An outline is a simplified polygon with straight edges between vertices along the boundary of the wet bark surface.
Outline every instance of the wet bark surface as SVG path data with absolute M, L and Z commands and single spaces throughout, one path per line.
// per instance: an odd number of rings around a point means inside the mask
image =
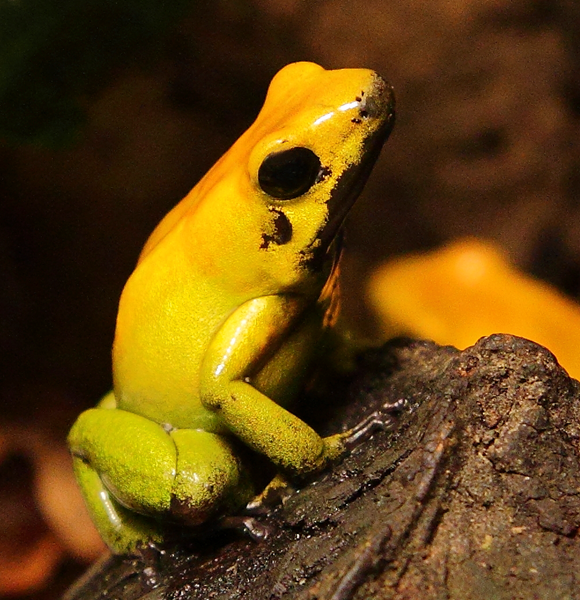
M 139 559 L 106 559 L 68 598 L 73 599 L 117 598 L 122 599 L 276 599 L 317 600 L 435 598 L 461 599 L 580 598 L 580 546 L 577 535 L 580 519 L 579 415 L 580 395 L 579 383 L 569 378 L 549 351 L 527 340 L 507 335 L 492 335 L 463 352 L 427 342 L 399 340 L 366 354 L 348 393 L 348 401 L 327 428 L 347 427 L 386 404 L 400 401 L 400 411 L 388 413 L 393 424 L 359 444 L 347 458 L 291 496 L 285 504 L 260 521 L 271 529 L 268 539 L 258 543 L 232 532 Z

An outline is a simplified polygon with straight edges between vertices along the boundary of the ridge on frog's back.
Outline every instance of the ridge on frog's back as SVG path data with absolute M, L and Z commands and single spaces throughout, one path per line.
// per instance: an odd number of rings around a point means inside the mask
M 363 69 L 328 71 L 311 63 L 297 63 L 280 70 L 271 83 L 263 109 L 255 121 L 182 202 L 165 217 L 149 238 L 120 299 L 113 353 L 114 390 L 96 408 L 82 412 L 68 435 L 76 475 L 93 519 L 110 548 L 120 553 L 171 539 L 171 535 L 238 511 L 263 490 L 263 464 L 269 464 L 276 475 L 269 489 L 291 478 L 318 472 L 347 449 L 366 427 L 323 438 L 290 410 L 323 347 L 320 342 L 337 309 L 337 277 L 342 223 L 364 184 L 394 121 L 392 89 L 375 72 Z

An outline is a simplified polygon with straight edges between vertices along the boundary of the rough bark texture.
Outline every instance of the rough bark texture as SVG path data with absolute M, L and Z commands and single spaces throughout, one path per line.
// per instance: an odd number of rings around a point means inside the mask
M 427 342 L 396 341 L 366 355 L 360 371 L 348 394 L 352 397 L 329 427 L 349 426 L 383 405 L 405 398 L 406 406 L 394 418 L 393 427 L 360 444 L 347 459 L 299 491 L 264 521 L 273 529 L 270 537 L 261 544 L 231 533 L 168 552 L 152 561 L 110 558 L 69 598 L 148 598 L 345 600 L 350 599 L 479 599 L 580 598 L 580 554 L 577 533 L 580 522 L 579 413 L 579 383 L 569 378 L 548 350 L 524 339 L 494 334 L 462 352 Z

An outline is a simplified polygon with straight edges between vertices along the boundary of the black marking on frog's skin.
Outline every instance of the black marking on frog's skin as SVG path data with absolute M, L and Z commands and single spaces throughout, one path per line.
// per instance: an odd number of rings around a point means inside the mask
M 299 253 L 299 267 L 312 273 L 321 272 L 326 256 L 326 249 L 321 246 L 308 250 L 301 250 Z
M 268 249 L 271 244 L 282 245 L 287 244 L 292 238 L 292 224 L 284 213 L 280 209 L 273 207 L 268 208 L 274 215 L 273 224 L 274 230 L 272 234 L 266 233 L 262 233 L 262 242 L 259 249 Z
M 369 118 L 376 108 L 374 104 L 372 96 L 365 98 L 365 91 L 361 89 L 360 95 L 356 96 L 355 100 L 359 105 L 359 117 L 353 117 L 350 121 L 355 124 L 361 124 L 365 120 Z
M 394 123 L 394 99 L 392 88 L 383 80 L 379 78 L 375 83 L 372 93 L 366 95 L 361 91 L 361 98 L 365 96 L 359 109 L 359 116 L 364 119 L 372 119 L 378 116 L 381 120 L 379 127 L 364 141 L 361 150 L 362 160 L 357 164 L 350 165 L 338 178 L 327 202 L 329 218 L 320 234 L 321 246 L 328 246 L 337 232 L 350 208 L 362 190 L 371 171 L 377 159 L 383 144 L 389 135 Z
M 327 178 L 332 175 L 332 172 L 330 168 L 326 166 L 322 166 L 319 172 L 316 180 L 315 183 L 319 183 Z
M 340 230 L 345 217 L 354 202 L 362 190 L 394 123 L 394 99 L 392 89 L 383 79 L 377 76 L 370 94 L 366 94 L 362 89 L 360 93 L 359 118 L 364 119 L 378 119 L 377 128 L 365 138 L 360 149 L 360 162 L 349 164 L 336 180 L 332 189 L 326 201 L 328 212 L 328 218 L 317 233 L 315 241 L 300 253 L 300 265 L 312 272 L 318 272 L 324 268 L 324 261 L 329 258 L 329 249 L 336 236 L 340 234 Z
M 339 230 L 334 239 L 333 248 L 330 250 L 322 244 L 314 248 L 306 249 L 299 252 L 299 263 L 300 267 L 312 273 L 318 273 L 323 270 L 325 262 L 332 260 L 334 268 L 342 252 L 344 239 L 343 231 Z M 325 229 L 322 227 L 321 232 Z

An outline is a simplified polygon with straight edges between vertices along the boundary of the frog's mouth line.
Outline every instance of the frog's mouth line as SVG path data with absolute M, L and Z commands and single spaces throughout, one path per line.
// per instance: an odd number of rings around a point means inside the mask
M 392 109 L 384 118 L 378 129 L 367 138 L 364 143 L 361 162 L 353 165 L 344 172 L 337 182 L 327 202 L 329 218 L 320 230 L 316 238 L 317 247 L 308 247 L 313 255 L 326 252 L 340 229 L 348 213 L 365 186 L 369 176 L 392 129 L 394 122 L 394 113 Z M 373 100 L 377 111 L 384 108 L 393 106 L 393 100 L 392 89 L 381 78 L 377 84 L 378 100 L 373 97 L 368 98 L 367 105 Z

